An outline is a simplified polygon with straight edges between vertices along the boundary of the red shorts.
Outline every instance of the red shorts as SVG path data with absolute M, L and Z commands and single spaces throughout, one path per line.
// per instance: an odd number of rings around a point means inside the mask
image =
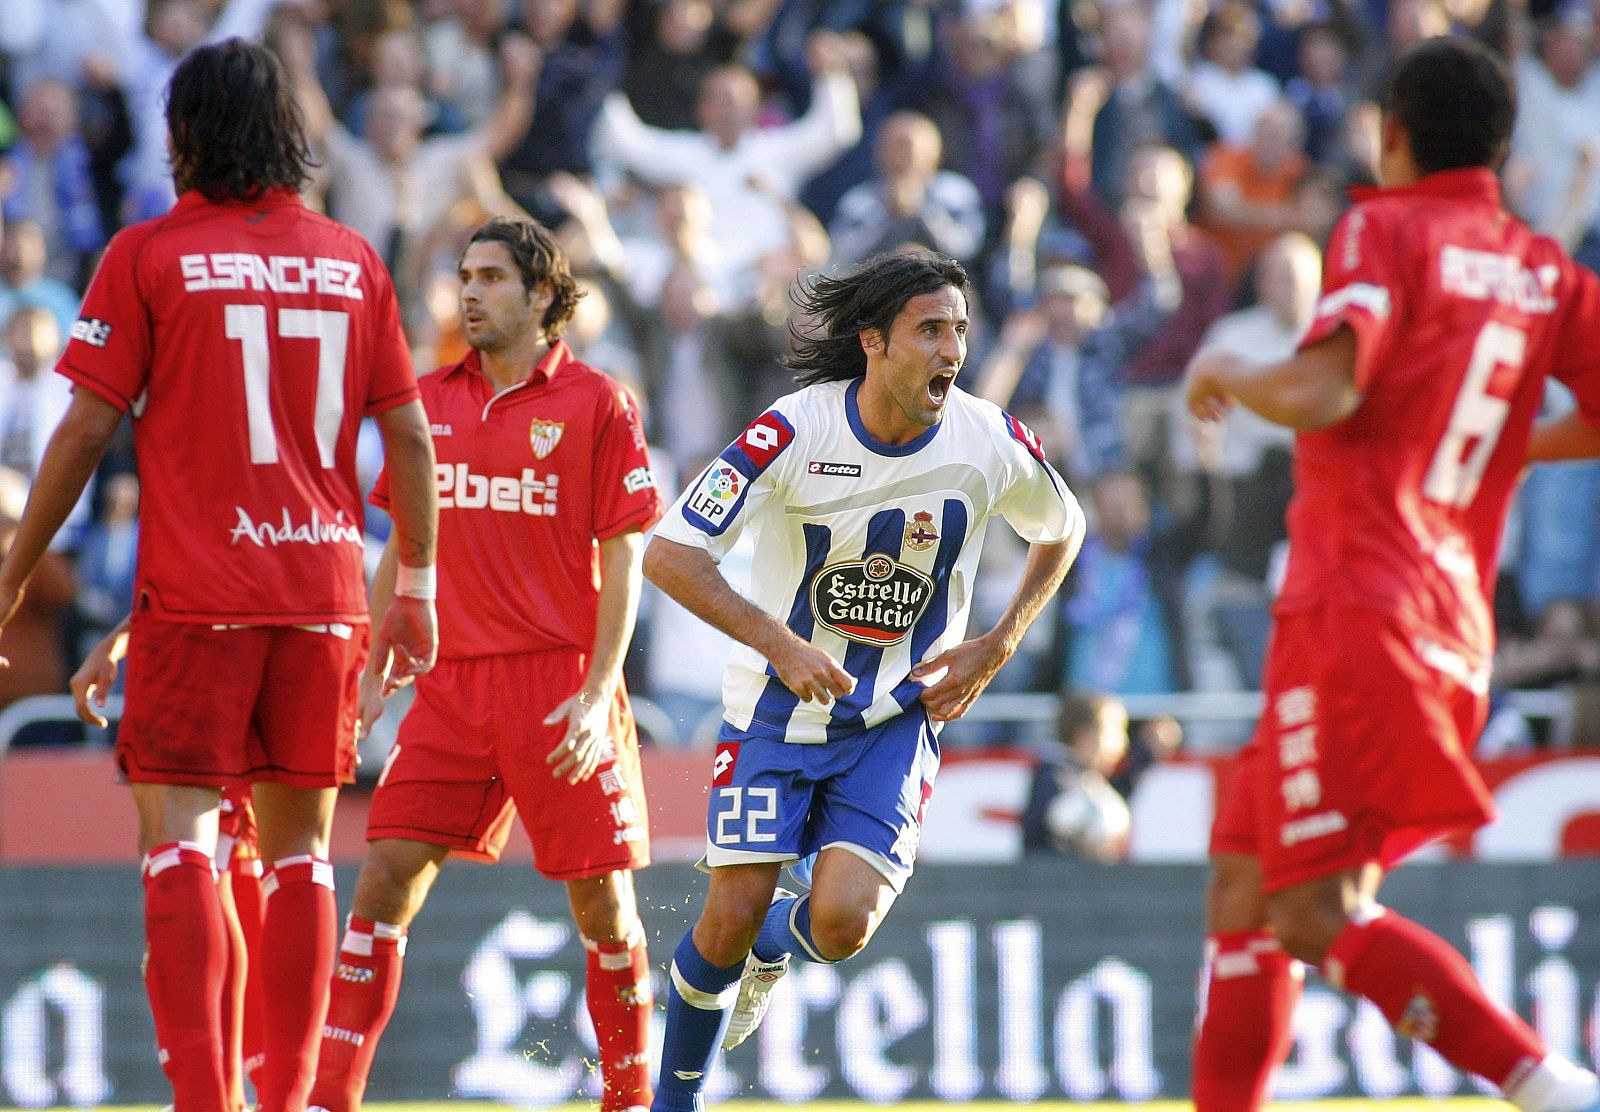
M 359 676 L 367 654 L 368 627 L 356 626 L 348 638 L 284 626 L 261 626 L 217 630 L 206 624 L 169 621 L 136 612 L 131 623 L 126 669 L 125 710 L 118 736 L 117 761 L 131 782 L 220 787 L 234 780 L 274 782 L 301 788 L 333 787 L 353 780 Z
M 219 871 L 228 869 L 235 863 L 259 861 L 259 847 L 253 805 L 251 783 L 244 781 L 235 781 L 224 787 L 220 802 L 216 863 Z
M 1211 837 L 1211 853 L 1259 856 L 1267 892 L 1376 862 L 1387 868 L 1418 848 L 1453 831 L 1475 828 L 1493 820 L 1493 802 L 1469 755 L 1487 715 L 1486 674 L 1474 678 L 1468 658 L 1436 637 L 1410 631 L 1378 612 L 1360 608 L 1329 606 L 1279 617 L 1269 651 L 1264 679 L 1265 709 L 1252 740 L 1238 755 L 1223 790 Z
M 563 738 L 566 725 L 544 726 L 543 719 L 582 684 L 586 655 L 564 651 L 440 661 L 434 670 L 418 679 L 416 698 L 402 725 L 372 800 L 367 839 L 398 838 L 449 847 L 456 855 L 497 861 L 508 836 L 513 815 L 520 815 L 540 873 L 556 880 L 645 867 L 649 862 L 648 824 L 635 728 L 625 692 L 619 691 L 611 714 L 611 751 L 588 780 L 574 786 L 552 776 L 545 757 Z

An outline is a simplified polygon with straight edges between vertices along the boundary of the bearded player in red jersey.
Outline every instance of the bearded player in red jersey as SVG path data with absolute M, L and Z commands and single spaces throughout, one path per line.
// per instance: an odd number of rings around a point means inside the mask
M 306 177 L 306 146 L 289 84 L 277 59 L 262 48 L 234 40 L 196 50 L 174 71 L 166 115 L 178 202 L 168 215 L 124 230 L 109 245 L 57 370 L 75 382 L 74 401 L 49 443 L 13 546 L 0 567 L 0 624 L 14 612 L 30 574 L 97 464 L 124 412 L 131 412 L 144 499 L 127 663 L 126 705 L 115 756 L 132 789 L 141 830 L 150 1001 L 177 1112 L 233 1112 L 224 1073 L 221 999 L 227 949 L 213 863 L 221 785 L 251 781 L 267 895 L 261 942 L 266 1060 L 259 1090 L 262 1112 L 299 1112 L 312 1079 L 337 933 L 328 840 L 337 786 L 352 776 L 361 669 L 367 657 L 368 628 L 355 442 L 362 416 L 376 415 L 391 472 L 402 586 L 375 639 L 374 656 L 403 674 L 427 670 L 436 651 L 433 570 L 436 512 L 431 445 L 390 280 L 375 252 L 357 234 L 305 209 L 296 191 Z
M 420 381 L 438 457 L 440 662 L 421 682 L 373 797 L 364 862 L 339 960 L 311 1104 L 335 1112 L 357 1112 L 379 1040 L 397 1001 L 407 932 L 448 854 L 496 861 L 519 814 L 542 875 L 564 882 L 587 957 L 587 1000 L 599 1047 L 604 1112 L 649 1106 L 649 965 L 630 872 L 648 864 L 648 834 L 635 730 L 620 672 L 641 589 L 642 534 L 662 512 L 638 411 L 620 384 L 576 360 L 560 339 L 580 297 L 565 255 L 547 229 L 529 220 L 494 220 L 474 233 L 459 263 L 461 305 L 470 353 Z M 373 591 L 374 621 L 386 613 L 395 555 L 391 545 L 380 564 Z M 381 678 L 369 674 L 363 704 L 367 722 L 381 712 Z M 371 500 L 383 508 L 391 503 L 387 475 L 380 475 Z
M 1487 1079 L 1526 1112 L 1600 1110 L 1596 1076 L 1550 1052 L 1529 1026 L 1488 999 L 1466 960 L 1443 940 L 1375 901 L 1384 872 L 1410 852 L 1448 832 L 1473 829 L 1492 819 L 1492 801 L 1469 756 L 1484 721 L 1493 639 L 1491 596 L 1503 523 L 1549 374 L 1572 388 L 1587 426 L 1600 426 L 1600 282 L 1504 211 L 1494 172 L 1505 156 L 1515 112 L 1511 83 L 1500 60 L 1466 39 L 1433 39 L 1400 58 L 1393 72 L 1382 132 L 1378 190 L 1362 191 L 1331 237 L 1318 313 L 1295 357 L 1259 369 L 1227 355 L 1202 356 L 1188 369 L 1187 400 L 1195 416 L 1212 419 L 1236 403 L 1297 430 L 1289 558 L 1265 675 L 1266 708 L 1253 739 L 1239 754 L 1213 828 L 1206 992 L 1195 1051 L 1193 1093 L 1198 1112 L 1261 1109 L 1270 1073 L 1288 1051 L 1300 961 L 1318 967 L 1331 984 L 1371 1000 L 1401 1034 L 1424 1041 L 1455 1066 Z

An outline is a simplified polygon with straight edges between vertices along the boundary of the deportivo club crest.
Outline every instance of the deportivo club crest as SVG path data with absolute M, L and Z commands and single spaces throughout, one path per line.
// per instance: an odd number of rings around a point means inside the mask
M 925 574 L 882 553 L 874 553 L 861 560 L 846 561 L 825 567 L 814 577 L 810 594 L 813 614 L 818 623 L 853 642 L 878 646 L 892 646 L 905 638 L 925 611 L 934 593 L 934 582 Z
M 537 459 L 542 460 L 549 456 L 561 440 L 564 429 L 564 422 L 558 422 L 535 419 L 530 423 L 529 435 L 532 451 Z
M 921 552 L 929 549 L 938 541 L 939 535 L 934 527 L 932 514 L 926 511 L 915 512 L 912 520 L 907 523 L 904 534 L 904 545 L 911 550 Z

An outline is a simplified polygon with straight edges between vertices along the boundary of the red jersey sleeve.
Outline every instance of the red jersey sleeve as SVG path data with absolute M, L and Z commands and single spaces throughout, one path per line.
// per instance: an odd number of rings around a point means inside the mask
M 141 231 L 124 231 L 111 240 L 85 296 L 80 314 L 56 370 L 82 388 L 87 388 L 121 410 L 129 411 L 146 388 L 152 360 L 153 343 L 150 312 L 138 276 L 137 256 L 147 236 Z
M 604 540 L 634 529 L 647 530 L 660 516 L 663 509 L 655 476 L 649 462 L 641 418 L 628 390 L 612 381 L 598 407 L 595 440 L 593 511 L 593 533 L 597 540 Z
M 396 295 L 387 271 L 374 254 L 368 264 L 373 277 L 372 290 L 377 303 L 372 314 L 372 369 L 364 411 L 366 415 L 372 416 L 406 403 L 418 397 L 418 388 L 412 357 L 402 328 Z
M 1575 284 L 1574 294 L 1567 301 L 1567 310 L 1560 337 L 1555 348 L 1555 363 L 1551 372 L 1572 391 L 1582 414 L 1589 424 L 1600 427 L 1600 345 L 1594 341 L 1600 334 L 1600 279 L 1587 268 L 1568 263 L 1566 279 Z
M 1374 212 L 1359 204 L 1344 215 L 1334 229 L 1325 255 L 1322 290 L 1315 317 L 1300 345 L 1302 349 L 1332 336 L 1341 326 L 1349 326 L 1357 338 L 1355 386 L 1365 393 L 1377 369 L 1383 366 L 1400 332 L 1401 275 L 1403 262 L 1397 258 L 1397 239 Z

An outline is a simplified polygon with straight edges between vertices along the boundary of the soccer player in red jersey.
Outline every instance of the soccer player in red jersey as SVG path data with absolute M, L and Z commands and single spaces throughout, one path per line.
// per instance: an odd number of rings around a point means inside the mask
M 564 882 L 587 957 L 587 1000 L 598 1040 L 605 1112 L 649 1106 L 648 1034 L 651 999 L 648 960 L 630 871 L 648 865 L 648 835 L 635 728 L 620 674 L 641 588 L 642 534 L 662 512 L 637 409 L 619 383 L 574 359 L 561 338 L 580 296 L 563 253 L 548 230 L 529 220 L 494 220 L 474 233 L 458 265 L 468 355 L 420 380 L 438 458 L 440 662 L 420 682 L 372 801 L 365 858 L 339 960 L 311 1105 L 338 1112 L 359 1110 L 377 1043 L 397 1001 L 407 932 L 448 854 L 496 861 L 519 814 L 542 875 Z M 390 546 L 380 564 L 373 591 L 374 621 L 388 606 L 396 551 Z M 369 723 L 381 709 L 381 679 L 368 674 L 363 715 Z M 371 501 L 390 506 L 388 476 L 380 474 Z
M 266 1059 L 259 1094 L 263 1112 L 299 1112 L 311 1082 L 338 931 L 327 850 L 336 786 L 350 778 L 368 628 L 355 442 L 362 415 L 376 415 L 391 472 L 402 586 L 373 641 L 379 663 L 407 675 L 430 668 L 437 644 L 432 596 L 436 512 L 431 446 L 389 277 L 372 249 L 356 234 L 304 208 L 296 191 L 306 176 L 306 148 L 292 93 L 278 59 L 260 47 L 232 40 L 193 51 L 172 75 L 166 114 L 178 202 L 166 216 L 123 230 L 108 248 L 57 369 L 76 384 L 72 403 L 47 448 L 13 547 L 0 566 L 0 624 L 13 613 L 35 565 L 93 471 L 124 412 L 131 413 L 144 500 L 118 761 L 131 786 L 140 824 L 150 998 L 177 1112 L 232 1112 L 224 1075 L 220 1004 L 227 950 L 213 862 L 220 786 L 244 778 L 252 783 L 267 897 L 261 938 Z
M 1600 281 L 1504 211 L 1494 171 L 1504 158 L 1515 113 L 1511 83 L 1500 60 L 1464 38 L 1432 39 L 1399 59 L 1391 77 L 1376 190 L 1362 191 L 1331 237 L 1318 313 L 1296 356 L 1258 368 L 1230 355 L 1202 355 L 1188 369 L 1187 401 L 1196 416 L 1212 419 L 1236 403 L 1298 431 L 1289 563 L 1266 667 L 1264 715 L 1226 784 L 1213 830 L 1206 994 L 1196 1043 L 1193 1092 L 1198 1112 L 1238 1112 L 1262 1107 L 1270 1073 L 1288 1051 L 1299 961 L 1316 966 L 1332 984 L 1371 1000 L 1401 1034 L 1427 1042 L 1453 1065 L 1486 1078 L 1527 1112 L 1600 1110 L 1595 1075 L 1549 1052 L 1529 1026 L 1488 999 L 1466 960 L 1440 938 L 1375 901 L 1384 870 L 1443 833 L 1478 827 L 1492 818 L 1492 801 L 1469 756 L 1485 717 L 1493 637 L 1491 597 L 1503 524 L 1548 375 L 1574 391 L 1584 423 L 1600 426 Z

